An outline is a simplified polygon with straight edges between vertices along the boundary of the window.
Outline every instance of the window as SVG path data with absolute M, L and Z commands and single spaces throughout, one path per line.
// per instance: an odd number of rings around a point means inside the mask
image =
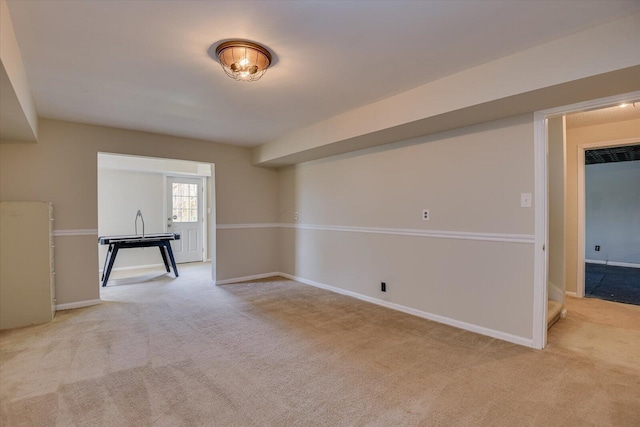
M 174 222 L 198 222 L 198 203 L 197 184 L 172 183 L 173 210 Z

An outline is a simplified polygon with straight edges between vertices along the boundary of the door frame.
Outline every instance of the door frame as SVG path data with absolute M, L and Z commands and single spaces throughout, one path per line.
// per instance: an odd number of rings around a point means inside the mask
M 576 297 L 583 298 L 585 294 L 585 253 L 586 249 L 585 245 L 586 237 L 586 193 L 585 170 L 585 151 L 602 148 L 621 146 L 636 145 L 640 143 L 640 138 L 628 138 L 616 140 L 601 141 L 579 144 L 577 148 L 578 155 L 577 166 L 578 177 L 577 182 L 578 187 L 577 202 L 577 215 L 578 213 L 577 224 L 578 231 L 577 235 L 578 241 L 577 270 L 576 279 L 577 277 Z
M 208 176 L 184 173 L 179 173 L 167 172 L 163 174 L 163 206 L 165 214 L 168 212 L 168 205 L 169 201 L 167 196 L 168 188 L 167 182 L 170 177 L 180 178 L 201 179 L 202 197 L 202 220 L 200 225 L 202 229 L 202 262 L 206 262 L 210 260 L 209 256 L 208 239 L 208 219 L 210 210 L 207 185 L 207 180 Z M 164 232 L 169 232 L 166 221 L 164 221 Z
M 547 308 L 547 297 L 548 251 L 545 250 L 548 245 L 548 198 L 547 185 L 548 181 L 547 172 L 548 168 L 547 151 L 548 138 L 547 131 L 547 118 L 554 117 L 584 111 L 612 106 L 640 98 L 640 91 L 611 96 L 534 112 L 534 182 L 535 187 L 534 198 L 535 208 L 534 233 L 535 237 L 534 250 L 534 276 L 532 348 L 542 349 L 546 346 L 547 338 L 547 326 L 546 322 Z M 581 255 L 584 260 L 584 247 Z

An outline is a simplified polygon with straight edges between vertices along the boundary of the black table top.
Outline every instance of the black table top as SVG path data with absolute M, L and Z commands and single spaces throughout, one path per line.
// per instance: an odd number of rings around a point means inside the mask
M 141 242 L 167 240 L 180 240 L 180 235 L 175 233 L 155 233 L 151 234 L 145 234 L 145 236 L 139 235 L 124 235 L 104 236 L 100 236 L 98 239 L 99 244 L 105 245 L 117 242 Z

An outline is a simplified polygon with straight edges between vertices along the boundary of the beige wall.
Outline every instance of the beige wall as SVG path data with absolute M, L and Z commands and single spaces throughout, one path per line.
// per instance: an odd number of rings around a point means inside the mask
M 227 145 L 141 132 L 51 120 L 40 120 L 39 142 L 35 144 L 0 143 L 0 199 L 20 201 L 51 201 L 54 205 L 56 230 L 97 229 L 97 152 L 106 152 L 181 159 L 215 164 L 216 208 L 217 223 L 273 223 L 277 217 L 277 194 L 278 188 L 277 171 L 251 166 L 250 149 Z M 69 303 L 98 298 L 98 250 L 95 236 L 56 236 L 57 304 Z M 277 271 L 277 264 L 269 265 L 272 253 L 262 253 L 254 248 L 250 251 L 235 241 L 231 234 L 238 233 L 245 242 L 248 230 L 227 230 L 224 239 L 217 242 L 217 251 L 226 261 L 217 263 L 217 280 L 253 273 L 253 264 L 269 267 L 267 271 Z M 254 232 L 263 239 L 274 238 L 271 247 L 277 246 L 275 233 L 262 233 L 260 228 Z M 241 269 L 246 266 L 246 273 Z
M 0 103 L 3 115 L 7 115 L 0 124 L 0 131 L 4 137 L 11 137 L 30 142 L 36 142 L 38 135 L 38 117 L 35 105 L 31 93 L 18 44 L 16 39 L 11 17 L 5 0 L 0 0 L 0 65 L 1 71 L 0 76 L 2 91 L 2 99 Z
M 532 338 L 534 244 L 400 235 L 403 230 L 428 230 L 468 233 L 490 233 L 532 236 L 534 232 L 534 208 L 520 208 L 520 192 L 534 192 L 533 116 L 528 114 L 471 127 L 289 167 L 280 171 L 280 221 L 292 223 L 294 212 L 299 212 L 299 225 L 358 227 L 392 229 L 389 234 L 319 229 L 285 228 L 281 230 L 280 252 L 282 272 L 349 291 L 527 339 Z M 420 216 L 424 208 L 430 209 L 431 221 L 423 221 Z M 387 281 L 389 292 L 380 292 L 380 281 Z
M 548 119 L 548 245 L 548 298 L 557 301 L 564 301 L 565 287 L 565 235 L 566 231 L 564 223 L 565 219 L 564 209 L 566 180 L 565 175 L 565 116 Z
M 633 138 L 640 138 L 640 119 L 567 129 L 567 146 L 566 150 L 567 156 L 567 180 L 565 208 L 565 223 L 567 228 L 566 239 L 566 291 L 574 293 L 577 291 L 577 280 L 578 230 L 578 213 L 577 208 L 578 186 L 577 178 L 578 172 L 578 145 L 587 143 L 604 142 Z

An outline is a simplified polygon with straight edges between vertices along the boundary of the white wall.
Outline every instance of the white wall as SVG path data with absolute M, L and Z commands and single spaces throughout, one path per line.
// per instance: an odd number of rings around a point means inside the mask
M 587 165 L 585 169 L 586 217 L 585 259 L 638 264 L 640 267 L 640 161 L 621 162 Z M 600 251 L 595 251 L 595 245 L 600 245 Z
M 98 232 L 100 236 L 111 235 L 134 234 L 136 213 L 139 208 L 144 216 L 146 233 L 157 233 L 164 232 L 164 219 L 165 213 L 163 200 L 164 176 L 159 173 L 124 171 L 98 169 Z M 133 248 L 119 253 L 115 261 L 114 268 L 163 264 L 158 248 Z M 106 253 L 107 246 L 100 246 L 99 255 L 100 268 L 102 269 Z M 142 234 L 142 223 L 138 219 L 138 232 Z
M 534 163 L 533 116 L 529 114 L 302 164 L 280 171 L 280 221 L 292 223 L 294 211 L 299 213 L 298 224 L 281 230 L 280 253 L 283 272 L 361 295 L 471 325 L 486 333 L 522 343 L 531 340 L 533 318 L 534 208 L 520 208 L 520 193 L 534 191 Z M 421 220 L 422 208 L 429 208 L 432 218 L 429 222 Z M 499 238 L 521 237 L 525 242 L 505 242 Z M 380 281 L 388 284 L 388 293 L 380 292 Z M 474 241 L 474 233 L 484 236 Z

